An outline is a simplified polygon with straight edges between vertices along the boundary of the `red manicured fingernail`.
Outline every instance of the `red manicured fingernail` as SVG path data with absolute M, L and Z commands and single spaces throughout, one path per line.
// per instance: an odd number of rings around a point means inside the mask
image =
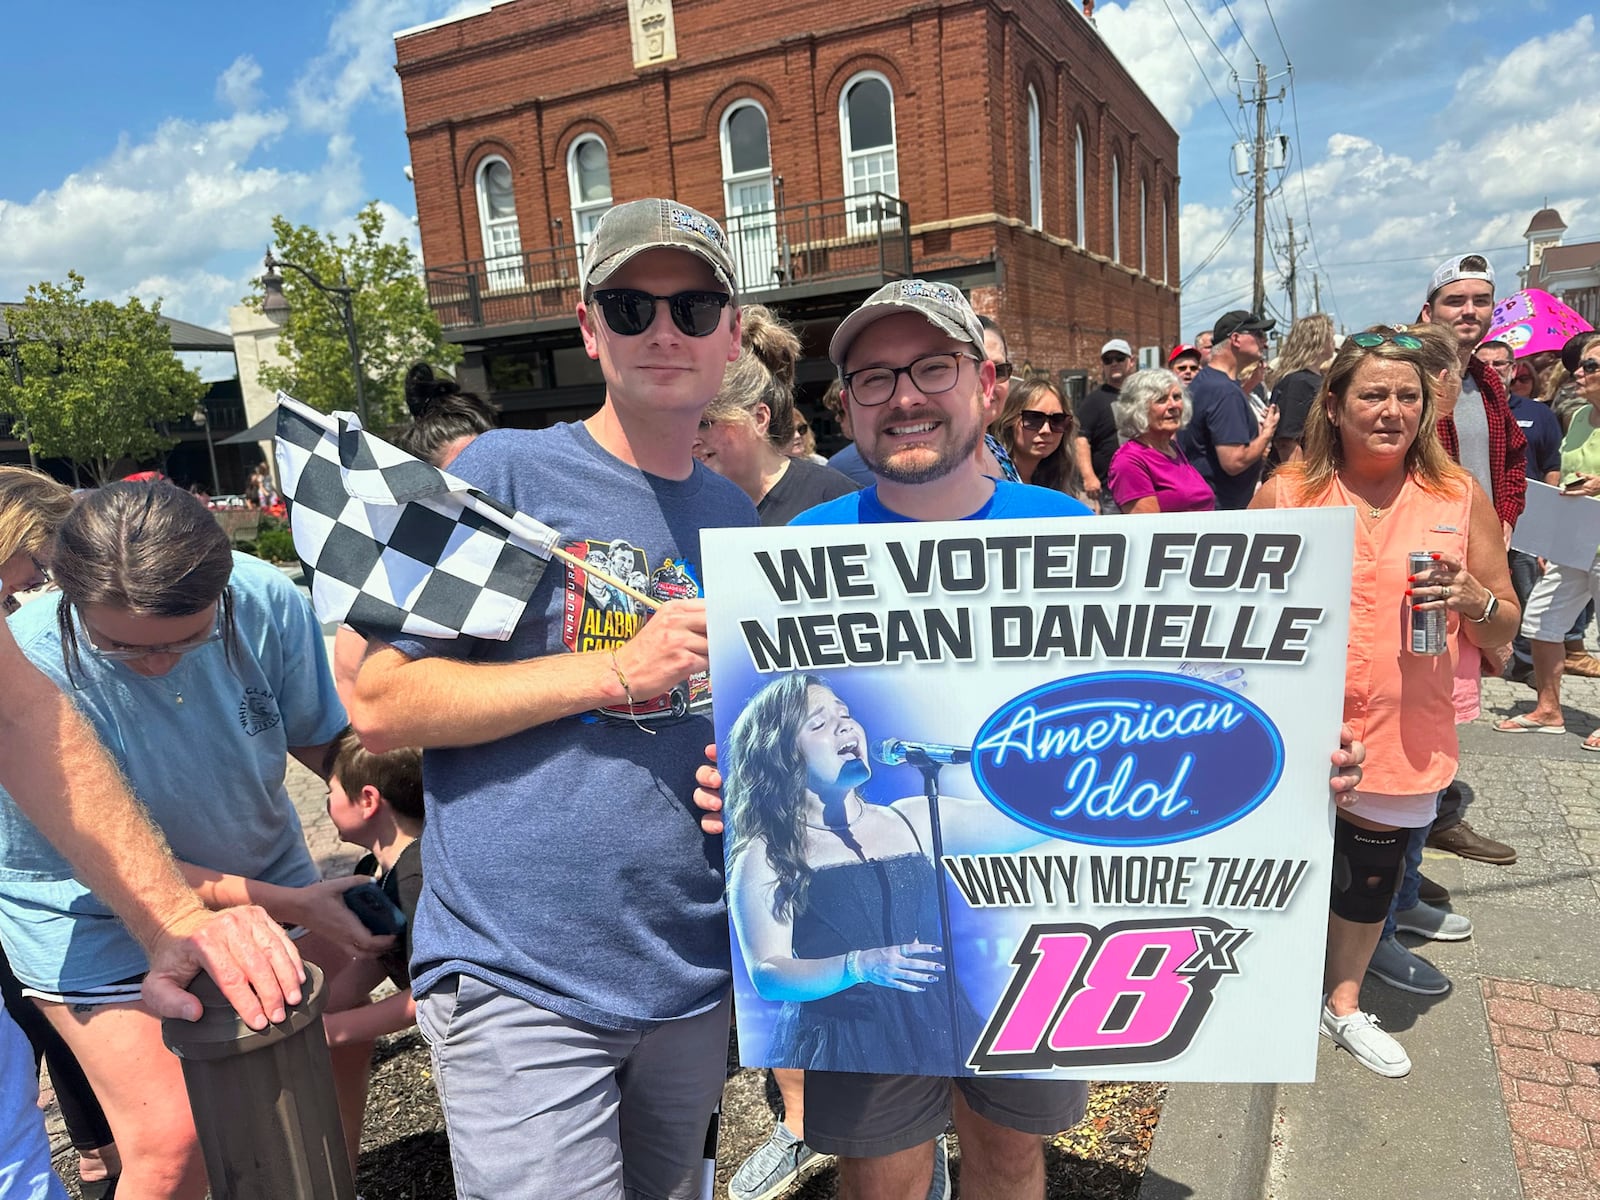
M 1405 592 L 1405 595 L 1409 597 L 1409 596 L 1413 595 L 1413 590 L 1408 588 Z
M 1432 553 L 1431 556 L 1434 560 L 1439 560 L 1443 556 L 1439 553 Z

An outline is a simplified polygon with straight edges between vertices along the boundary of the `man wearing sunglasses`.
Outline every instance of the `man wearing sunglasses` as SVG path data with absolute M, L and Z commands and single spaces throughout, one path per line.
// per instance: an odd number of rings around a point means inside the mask
M 704 605 L 697 592 L 703 528 L 756 525 L 756 510 L 742 490 L 693 459 L 700 418 L 741 346 L 735 269 L 723 229 L 702 213 L 667 199 L 624 202 L 605 213 L 586 248 L 579 320 L 585 351 L 598 362 L 607 389 L 601 409 L 585 421 L 541 430 L 492 430 L 469 444 L 450 470 L 491 496 L 562 531 L 568 549 L 662 603 L 595 604 L 585 568 L 550 564 L 509 642 L 399 640 L 369 652 L 358 679 L 352 718 L 368 749 L 423 745 L 428 809 L 428 870 L 415 924 L 412 963 L 421 1027 L 431 1046 L 462 1200 L 523 1200 L 620 1194 L 686 1199 L 698 1195 L 705 1134 L 724 1080 L 731 976 L 721 853 L 699 830 L 691 794 L 704 747 L 712 738 Z
M 1102 483 L 1109 471 L 1111 459 L 1121 443 L 1111 409 L 1124 380 L 1130 372 L 1133 351 L 1130 344 L 1123 338 L 1113 338 L 1102 346 L 1100 354 L 1102 384 L 1082 397 L 1075 407 L 1078 429 L 1073 448 L 1077 460 L 1087 499 L 1103 511 L 1116 512 L 1115 507 Z
M 1279 411 L 1269 404 L 1259 422 L 1238 380 L 1266 356 L 1266 336 L 1276 322 L 1244 310 L 1232 310 L 1218 319 L 1213 328 L 1214 340 L 1206 364 L 1188 385 L 1194 412 L 1176 440 L 1187 458 L 1212 487 L 1219 509 L 1244 509 L 1255 494 L 1266 453 L 1271 446 Z

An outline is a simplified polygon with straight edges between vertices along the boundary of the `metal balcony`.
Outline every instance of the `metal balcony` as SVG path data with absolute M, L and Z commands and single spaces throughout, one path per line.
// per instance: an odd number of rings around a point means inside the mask
M 902 199 L 875 192 L 733 215 L 724 220 L 744 296 L 755 301 L 829 291 L 868 290 L 912 273 L 909 211 Z M 572 321 L 581 288 L 581 247 L 561 243 L 508 256 L 426 269 L 429 302 L 447 330 L 476 329 Z

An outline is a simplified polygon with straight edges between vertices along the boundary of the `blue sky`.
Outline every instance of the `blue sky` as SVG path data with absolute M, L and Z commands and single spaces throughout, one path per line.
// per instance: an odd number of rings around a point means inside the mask
M 1306 271 L 1322 266 L 1324 304 L 1351 327 L 1414 316 L 1433 264 L 1448 253 L 1500 247 L 1490 256 L 1509 285 L 1521 261 L 1521 232 L 1547 194 L 1570 226 L 1568 240 L 1600 239 L 1600 106 L 1592 97 L 1600 71 L 1600 38 L 1586 4 L 1554 0 L 1508 8 L 1476 0 L 1345 0 L 1250 0 L 1126 0 L 1097 6 L 1097 28 L 1182 134 L 1180 246 L 1186 278 L 1220 241 L 1239 195 L 1228 161 L 1235 125 L 1244 126 L 1229 74 L 1253 75 L 1254 51 L 1277 77 L 1293 59 L 1300 136 L 1289 104 L 1273 105 L 1270 124 L 1295 140 L 1292 158 L 1269 209 L 1280 239 L 1287 215 L 1315 238 L 1301 256 Z M 324 228 L 344 228 L 364 202 L 379 200 L 399 234 L 411 237 L 415 198 L 401 171 L 408 159 L 391 41 L 393 31 L 461 9 L 459 0 L 324 0 L 258 9 L 168 0 L 155 22 L 137 4 L 14 4 L 5 19 L 7 44 L 32 50 L 7 56 L 8 131 L 0 175 L 0 298 L 18 298 L 28 283 L 79 269 L 96 295 L 162 297 L 168 314 L 219 328 L 258 270 L 274 212 Z M 1184 329 L 1189 332 L 1248 298 L 1252 223 L 1247 219 L 1185 291 Z M 1287 311 L 1277 271 L 1268 266 L 1269 301 Z M 1301 309 L 1311 307 L 1308 273 Z M 1224 101 L 1212 99 L 1202 69 Z

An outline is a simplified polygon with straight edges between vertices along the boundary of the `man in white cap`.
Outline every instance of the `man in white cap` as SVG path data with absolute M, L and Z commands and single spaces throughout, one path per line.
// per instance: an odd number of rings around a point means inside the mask
M 1086 495 L 1091 504 L 1113 511 L 1109 494 L 1103 486 L 1112 458 L 1120 443 L 1111 406 L 1130 370 L 1133 356 L 1132 347 L 1126 339 L 1118 337 L 1107 341 L 1100 350 L 1102 384 L 1082 397 L 1074 408 L 1079 429 L 1074 441 L 1074 448 Z
M 578 318 L 585 348 L 604 374 L 606 401 L 588 420 L 541 430 L 494 430 L 476 439 L 452 464 L 452 473 L 561 532 L 580 561 L 601 550 L 612 572 L 663 601 L 655 612 L 596 604 L 585 569 L 551 563 L 509 642 L 401 638 L 370 651 L 358 677 L 352 719 L 369 750 L 424 746 L 428 869 L 415 924 L 412 962 L 420 1025 L 430 1042 L 461 1200 L 514 1200 L 627 1195 L 684 1200 L 698 1196 L 706 1129 L 724 1085 L 731 971 L 721 847 L 701 834 L 691 796 L 696 766 L 712 734 L 703 600 L 666 598 L 700 577 L 702 529 L 757 524 L 755 508 L 739 488 L 693 459 L 699 420 L 741 347 L 737 281 L 725 234 L 710 217 L 659 198 L 620 204 L 604 214 L 588 245 Z

